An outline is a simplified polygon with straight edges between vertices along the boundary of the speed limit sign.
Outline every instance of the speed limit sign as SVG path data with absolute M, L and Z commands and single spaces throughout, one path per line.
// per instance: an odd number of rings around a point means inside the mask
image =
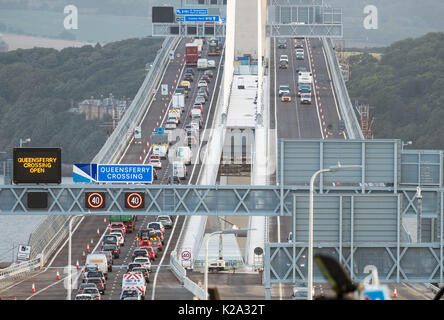
M 89 192 L 85 193 L 85 207 L 91 209 L 100 209 L 105 207 L 105 193 L 101 192 Z
M 144 193 L 142 192 L 133 192 L 131 193 L 126 193 L 125 196 L 125 207 L 131 209 L 140 209 L 144 208 L 145 205 L 144 200 Z
M 187 261 L 191 259 L 191 252 L 187 250 L 183 251 L 182 251 L 181 255 L 182 259 L 183 260 Z

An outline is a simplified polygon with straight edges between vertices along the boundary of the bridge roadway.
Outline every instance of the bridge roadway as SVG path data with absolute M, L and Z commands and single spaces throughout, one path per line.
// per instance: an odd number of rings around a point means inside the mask
M 66 299 L 67 292 L 64 286 L 64 279 L 67 275 L 64 270 L 68 260 L 67 240 L 44 269 L 30 277 L 20 281 L 0 293 L 0 299 L 15 299 L 51 300 Z M 169 269 L 169 262 L 170 252 L 174 250 L 184 221 L 184 217 L 175 217 L 173 229 L 167 230 L 164 245 L 164 249 L 159 257 L 154 261 L 146 298 L 151 300 L 154 280 L 157 271 L 159 270 L 156 283 L 155 299 L 185 299 L 190 300 L 194 297 L 183 287 Z M 154 129 L 158 124 L 163 125 L 166 113 L 165 105 L 169 106 L 170 99 L 163 100 L 159 89 L 154 99 L 150 103 L 141 124 L 142 128 L 142 144 L 134 144 L 132 140 L 119 163 L 138 163 L 141 155 L 145 164 L 148 158 L 149 150 L 145 156 L 143 151 Z M 104 216 L 91 216 L 83 218 L 82 222 L 73 230 L 72 245 L 72 264 L 75 265 L 77 260 L 81 266 L 84 262 L 82 256 L 92 238 L 93 244 L 90 248 L 93 252 L 100 249 L 100 239 L 97 234 L 98 228 L 102 237 L 105 230 Z M 127 234 L 125 245 L 121 248 L 120 257 L 114 261 L 113 271 L 108 274 L 107 289 L 102 299 L 108 300 L 118 300 L 120 295 L 122 276 L 126 271 L 126 266 L 131 260 L 131 255 L 135 245 L 135 237 L 137 232 Z M 173 81 L 181 79 L 185 66 L 184 60 L 185 44 L 191 40 L 182 39 L 175 50 L 175 60 L 170 62 L 164 74 L 161 83 L 169 85 L 169 90 L 176 85 Z M 217 89 L 221 82 L 222 72 L 217 72 L 222 61 L 222 57 L 211 57 L 217 62 L 214 77 L 209 85 L 210 99 L 204 107 L 204 131 L 211 128 L 213 120 L 215 106 L 219 90 Z M 185 110 L 181 118 L 180 127 L 184 129 L 189 120 L 189 113 L 197 93 L 197 82 L 204 71 L 198 71 L 194 68 L 196 72 Z M 195 184 L 198 180 L 201 165 L 197 164 L 188 166 L 189 175 L 181 184 Z M 154 183 L 161 184 L 167 184 L 170 167 L 167 160 L 162 160 L 162 169 L 158 171 L 158 180 Z M 139 230 L 155 218 L 150 216 L 139 216 L 134 229 Z M 31 290 L 32 282 L 35 283 L 36 293 L 32 294 Z M 61 281 L 56 279 L 56 271 L 60 272 Z M 74 298 L 77 290 L 73 290 L 71 298 Z M 200 148 L 204 142 L 200 141 Z M 205 49 L 203 56 L 207 55 Z
M 292 139 L 303 138 L 325 138 L 328 133 L 328 138 L 343 138 L 338 129 L 339 112 L 334 92 L 329 68 L 326 61 L 322 41 L 313 38 L 303 40 L 304 52 L 304 60 L 297 60 L 294 39 L 287 39 L 287 49 L 277 49 L 277 40 L 272 42 L 271 57 L 270 64 L 272 68 L 270 72 L 272 88 L 270 107 L 270 128 L 276 128 L 277 143 L 279 138 L 288 138 Z M 298 73 L 296 68 L 300 66 L 304 67 L 313 74 L 313 78 L 317 80 L 316 89 L 313 93 L 311 104 L 301 104 L 297 96 Z M 270 218 L 269 237 L 269 242 L 286 242 L 288 234 L 292 229 L 292 219 L 287 217 Z M 271 291 L 273 299 L 290 299 L 292 285 L 285 284 L 275 285 Z M 281 102 L 278 93 L 280 85 L 290 85 L 292 102 Z M 281 54 L 288 55 L 289 60 L 288 69 L 279 69 L 279 62 Z M 329 125 L 332 125 L 326 133 L 322 134 Z M 309 49 L 311 45 L 312 59 Z M 321 123 L 325 120 L 325 126 Z

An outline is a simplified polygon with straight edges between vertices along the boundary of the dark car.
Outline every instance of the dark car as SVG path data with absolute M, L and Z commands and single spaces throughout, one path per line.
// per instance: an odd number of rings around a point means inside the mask
M 119 240 L 117 236 L 115 235 L 105 235 L 102 242 L 103 245 L 110 244 L 114 244 L 119 247 Z
M 134 289 L 127 289 L 123 291 L 122 292 L 120 296 L 120 300 L 139 300 L 140 293 L 136 290 Z
M 183 78 L 184 81 L 188 81 L 193 82 L 194 80 L 194 78 L 192 74 L 185 74 Z
M 288 63 L 285 61 L 280 61 L 279 68 L 282 69 L 287 69 L 288 67 Z
M 105 293 L 106 288 L 106 284 L 101 280 L 103 279 L 97 278 L 88 278 L 86 282 L 87 283 L 92 283 L 96 284 L 97 288 L 102 295 L 106 294 Z
M 203 74 L 205 75 L 202 75 L 201 80 L 205 80 L 208 84 L 211 82 L 211 78 L 207 75 Z
M 186 68 L 185 71 L 185 73 L 191 73 L 193 76 L 195 73 L 193 68 Z
M 102 245 L 101 251 L 109 251 L 113 254 L 113 258 L 119 258 L 120 254 L 120 248 L 118 247 L 114 244 L 107 244 L 103 246 Z
M 188 98 L 188 92 L 184 86 L 178 86 L 175 91 L 175 93 L 184 94 L 185 98 Z
M 143 267 L 141 263 L 136 263 L 132 262 L 128 264 L 127 267 L 127 271 L 125 272 L 130 272 L 135 268 L 139 268 Z
M 76 293 L 80 294 L 84 292 L 83 291 L 87 288 L 93 288 L 97 289 L 97 285 L 94 283 L 84 283 L 80 284 L 80 285 L 78 289 L 78 292 Z
M 168 179 L 168 184 L 180 185 L 181 184 L 180 179 L 181 178 L 176 177 L 178 176 L 171 178 L 171 176 L 169 176 Z
M 281 49 L 286 49 L 287 47 L 287 41 L 285 40 L 278 40 L 278 48 Z
M 90 272 L 85 272 L 83 275 L 83 282 L 87 282 L 85 281 L 89 278 L 98 278 L 102 279 L 103 282 L 106 282 L 106 277 L 103 273 L 102 271 L 88 271 Z
M 303 44 L 302 41 L 297 41 L 295 44 L 295 48 L 303 48 Z
M 206 70 L 204 73 L 204 75 L 206 75 L 210 77 L 211 78 L 215 77 L 214 76 L 214 72 L 211 70 Z
M 132 256 L 132 260 L 133 260 L 137 257 L 149 257 L 149 254 L 147 249 L 145 248 L 136 248 L 133 252 Z
M 133 272 L 139 272 L 144 275 L 145 280 L 148 284 L 150 282 L 149 279 L 149 272 L 148 268 L 144 267 L 135 267 L 130 271 Z

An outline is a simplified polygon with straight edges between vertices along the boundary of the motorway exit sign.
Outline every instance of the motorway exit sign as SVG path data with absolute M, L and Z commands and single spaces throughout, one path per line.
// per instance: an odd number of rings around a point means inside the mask
M 220 17 L 218 16 L 184 16 L 184 20 L 183 21 L 188 22 L 218 22 Z M 182 21 L 182 17 L 181 20 Z
M 177 9 L 176 10 L 176 15 L 208 15 L 208 9 L 193 9 L 183 8 L 179 8 Z

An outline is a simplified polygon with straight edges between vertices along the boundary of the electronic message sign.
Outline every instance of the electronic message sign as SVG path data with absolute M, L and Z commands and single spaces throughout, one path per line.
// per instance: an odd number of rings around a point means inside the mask
M 61 160 L 61 148 L 14 148 L 13 153 L 13 180 L 14 184 L 49 183 L 61 184 L 61 169 L 62 165 Z

